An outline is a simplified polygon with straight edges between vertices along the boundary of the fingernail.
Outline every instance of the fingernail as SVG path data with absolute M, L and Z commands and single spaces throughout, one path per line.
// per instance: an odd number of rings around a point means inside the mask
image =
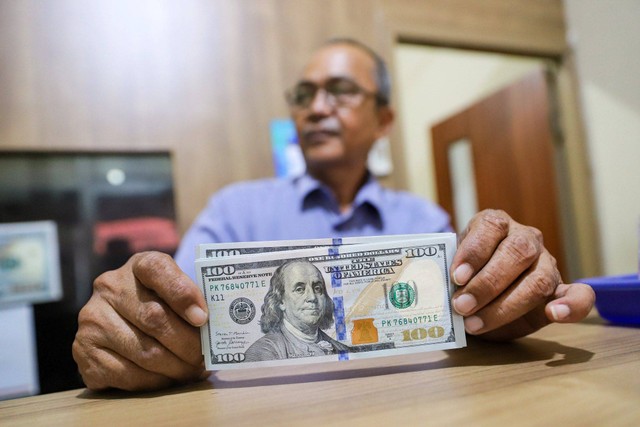
M 188 308 L 187 307 L 186 314 L 187 319 L 195 326 L 200 326 L 204 324 L 207 320 L 207 314 L 198 306 L 194 304 Z
M 453 277 L 454 282 L 459 286 L 465 285 L 470 279 L 473 273 L 473 269 L 469 263 L 463 263 L 454 270 Z
M 569 317 L 570 313 L 570 309 L 567 305 L 561 304 L 556 304 L 551 306 L 551 312 L 554 320 L 556 321 L 560 321 L 565 319 Z
M 464 321 L 465 329 L 468 333 L 472 334 L 478 331 L 484 327 L 484 322 L 477 316 L 473 316 L 466 318 Z
M 463 315 L 471 312 L 476 306 L 477 302 L 474 296 L 470 294 L 465 293 L 454 298 L 453 303 L 455 309 L 458 313 Z

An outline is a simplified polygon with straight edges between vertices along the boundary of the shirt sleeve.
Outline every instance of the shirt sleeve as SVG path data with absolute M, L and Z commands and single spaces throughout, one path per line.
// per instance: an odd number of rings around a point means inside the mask
M 452 226 L 450 217 L 446 211 L 438 205 L 434 203 L 427 201 L 425 206 L 425 210 L 422 220 L 430 224 L 424 228 L 431 228 L 434 230 L 432 232 L 455 232 Z
M 196 258 L 197 246 L 202 243 L 216 243 L 237 241 L 237 236 L 235 232 L 236 221 L 239 220 L 231 214 L 236 210 L 233 208 L 234 200 L 228 189 L 224 189 L 212 196 L 204 210 L 198 216 L 192 225 L 183 237 L 179 246 L 174 256 L 174 259 L 180 268 L 195 281 L 195 273 L 194 262 Z
M 406 226 L 411 233 L 429 233 L 454 232 L 448 213 L 440 206 L 428 200 L 412 195 L 408 195 L 409 199 L 413 205 L 412 208 L 406 210 L 410 213 L 408 218 L 406 218 L 407 223 Z

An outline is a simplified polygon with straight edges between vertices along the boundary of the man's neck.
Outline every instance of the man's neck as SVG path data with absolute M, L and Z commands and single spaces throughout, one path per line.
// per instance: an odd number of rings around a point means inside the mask
M 360 168 L 326 168 L 314 171 L 309 169 L 309 174 L 327 186 L 333 192 L 342 213 L 350 209 L 357 193 L 364 183 L 366 179 L 367 173 L 366 167 Z

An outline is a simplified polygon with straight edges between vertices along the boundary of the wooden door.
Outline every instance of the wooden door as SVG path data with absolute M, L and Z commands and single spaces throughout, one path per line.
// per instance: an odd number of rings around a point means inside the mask
M 559 209 L 553 138 L 550 122 L 549 94 L 544 70 L 539 70 L 432 127 L 433 145 L 439 203 L 451 214 L 454 225 L 456 216 L 450 164 L 450 148 L 455 141 L 465 140 L 469 142 L 475 183 L 476 203 L 478 210 L 489 208 L 504 210 L 518 222 L 536 227 L 543 232 L 545 245 L 556 259 L 561 273 L 566 277 L 565 257 Z

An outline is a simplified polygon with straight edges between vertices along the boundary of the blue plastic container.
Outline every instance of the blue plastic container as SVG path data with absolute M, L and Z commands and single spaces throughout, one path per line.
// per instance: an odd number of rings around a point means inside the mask
M 588 284 L 594 289 L 596 296 L 596 300 L 595 304 L 600 316 L 614 323 L 629 325 L 640 325 L 640 280 L 637 274 L 628 275 L 586 278 L 577 281 Z

